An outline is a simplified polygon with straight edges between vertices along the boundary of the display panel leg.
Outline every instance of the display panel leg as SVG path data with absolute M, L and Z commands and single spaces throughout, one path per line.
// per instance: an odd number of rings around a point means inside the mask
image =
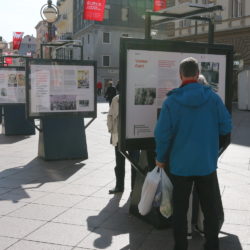
M 15 105 L 9 105 L 3 106 L 2 110 L 3 114 L 2 119 L 2 133 L 6 135 L 34 135 L 35 133 L 34 119 L 26 119 L 25 106 L 25 104 L 17 104 Z
M 40 126 L 41 130 L 39 133 L 39 137 L 38 156 L 46 160 L 57 160 L 78 159 L 82 159 L 84 160 L 88 158 L 88 155 L 86 142 L 86 138 L 84 126 L 84 119 L 80 117 L 74 117 L 48 117 L 40 119 Z

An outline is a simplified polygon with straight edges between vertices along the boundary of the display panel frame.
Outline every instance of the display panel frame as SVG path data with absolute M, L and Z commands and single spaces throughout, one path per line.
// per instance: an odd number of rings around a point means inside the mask
M 139 51 L 148 51 L 158 53 L 158 52 L 184 54 L 197 54 L 212 55 L 225 56 L 225 71 L 224 102 L 229 111 L 231 112 L 232 104 L 232 89 L 233 55 L 233 46 L 229 45 L 219 44 L 195 43 L 179 41 L 160 40 L 142 39 L 121 38 L 120 53 L 120 100 L 119 117 L 120 121 L 119 126 L 119 149 L 123 152 L 129 150 L 154 150 L 155 146 L 154 137 L 144 138 L 127 138 L 127 120 L 129 120 L 129 115 L 127 107 L 128 101 L 129 100 L 128 95 L 129 90 L 127 85 L 129 68 L 133 63 L 128 61 L 128 55 L 130 50 Z M 220 152 L 223 152 L 230 142 L 230 136 L 220 139 Z M 142 114 L 138 113 L 138 117 Z M 148 77 L 144 75 L 143 77 Z
M 85 118 L 96 118 L 97 114 L 97 103 L 96 82 L 97 76 L 96 61 L 76 60 L 41 59 L 28 59 L 26 63 L 26 93 L 27 107 L 26 112 L 28 117 L 35 118 L 65 116 L 79 116 Z M 38 103 L 31 99 L 34 98 L 34 93 L 38 94 L 32 90 L 32 84 L 39 79 L 33 80 L 39 77 L 46 78 L 46 74 L 41 73 L 41 71 L 49 71 L 49 79 L 41 79 L 45 82 L 44 86 L 45 90 L 40 90 L 46 92 L 46 88 L 50 92 L 42 97 L 49 99 L 49 103 L 46 108 L 51 110 L 39 111 L 34 111 L 34 106 Z M 59 92 L 56 92 L 56 88 L 55 83 L 60 81 L 59 86 L 62 84 L 63 92 L 59 87 Z M 67 78 L 67 84 L 68 90 L 66 91 L 66 76 Z M 68 70 L 68 75 L 66 75 L 65 70 Z M 86 100 L 81 100 L 82 95 Z M 41 75 L 36 76 L 39 71 Z M 52 92 L 52 81 L 54 90 Z M 37 88 L 37 82 L 34 88 L 34 89 Z M 73 78 L 68 78 L 71 74 Z M 79 93 L 79 88 L 83 94 Z M 69 95 L 67 91 L 72 91 Z M 84 108 L 88 106 L 89 104 L 90 108 Z M 60 95 L 56 94 L 61 91 Z M 55 72 L 61 72 L 60 74 Z M 63 79 L 62 77 L 62 71 L 63 73 Z M 58 74 L 58 76 L 54 75 Z
M 25 104 L 26 102 L 26 84 L 25 86 L 26 79 L 24 79 L 22 80 L 24 85 L 22 85 L 23 87 L 23 97 L 22 95 L 21 97 L 19 92 L 19 100 L 22 97 L 22 101 L 15 99 L 17 100 L 15 101 L 11 101 L 10 99 L 5 101 L 1 101 L 1 96 L 0 98 L 0 104 L 1 106 L 6 105 L 12 105 Z M 25 67 L 17 66 L 0 66 L 0 72 L 3 71 L 12 71 L 17 72 L 21 71 L 23 73 L 24 77 L 26 76 L 25 71 Z M 18 84 L 18 79 L 16 78 L 16 86 L 14 87 L 18 87 L 19 83 Z M 8 88 L 11 88 L 9 87 L 7 87 L 7 93 L 9 93 Z M 0 87 L 0 93 L 2 90 L 1 85 Z M 18 95 L 15 96 L 18 97 Z M 10 86 L 12 87 L 14 86 Z M 0 94 L 1 95 L 1 92 Z

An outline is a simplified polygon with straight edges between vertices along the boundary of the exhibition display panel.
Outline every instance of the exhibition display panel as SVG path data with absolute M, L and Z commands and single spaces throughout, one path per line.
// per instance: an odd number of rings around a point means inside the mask
M 7 67 L 0 67 L 0 111 L 0 115 L 3 117 L 2 122 L 2 133 L 5 135 L 30 135 L 35 134 L 35 130 L 34 123 L 33 119 L 27 119 L 25 111 L 26 102 L 26 98 L 25 83 L 26 82 L 25 75 L 25 67 L 20 67 L 9 66 Z
M 84 117 L 96 117 L 96 90 L 95 86 L 96 78 L 96 63 L 93 61 L 59 60 L 29 59 L 27 62 L 27 69 L 26 73 L 27 79 L 26 83 L 27 87 L 27 113 L 29 117 L 38 118 L 49 116 L 76 115 Z
M 121 93 L 120 99 L 121 103 L 120 108 L 120 136 L 119 141 L 121 151 L 136 149 L 145 149 L 149 150 L 154 148 L 154 128 L 161 109 L 162 104 L 165 99 L 168 92 L 175 88 L 179 87 L 181 83 L 179 75 L 179 64 L 185 57 L 193 57 L 197 59 L 199 63 L 200 73 L 204 75 L 212 89 L 221 97 L 229 110 L 231 109 L 231 88 L 232 84 L 233 50 L 232 46 L 215 44 L 195 43 L 176 41 L 156 40 L 134 39 L 126 39 L 121 39 L 120 69 Z
M 24 103 L 26 102 L 25 95 L 25 68 L 23 67 L 0 67 L 0 105 Z
M 27 111 L 27 116 L 33 118 L 40 118 L 40 125 L 38 151 L 38 155 L 46 160 L 86 159 L 88 158 L 84 121 L 84 118 L 95 118 L 97 113 L 96 80 L 96 61 L 91 61 L 69 60 L 47 59 L 28 59 L 26 65 L 26 89 Z

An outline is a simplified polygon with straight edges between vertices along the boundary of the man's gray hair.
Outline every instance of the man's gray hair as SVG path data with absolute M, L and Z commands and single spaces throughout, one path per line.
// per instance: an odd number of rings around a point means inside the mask
M 188 57 L 181 61 L 179 68 L 180 74 L 185 77 L 192 77 L 198 74 L 199 73 L 199 69 L 198 62 L 195 58 L 191 57 Z

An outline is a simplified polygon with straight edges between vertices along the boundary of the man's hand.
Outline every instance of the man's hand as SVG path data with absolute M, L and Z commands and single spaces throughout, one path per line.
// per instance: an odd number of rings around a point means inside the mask
M 156 159 L 156 165 L 160 168 L 165 168 L 166 167 L 166 163 L 158 162 Z

